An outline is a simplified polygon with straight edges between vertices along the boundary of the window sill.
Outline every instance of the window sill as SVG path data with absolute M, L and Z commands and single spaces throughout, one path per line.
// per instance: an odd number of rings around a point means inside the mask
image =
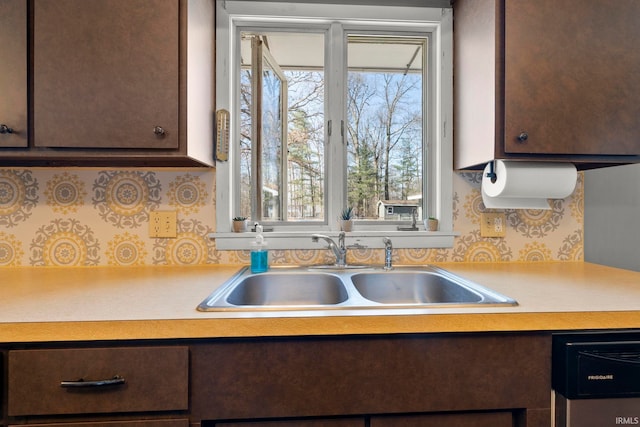
M 453 248 L 454 239 L 460 233 L 444 231 L 378 231 L 365 230 L 346 233 L 346 246 L 352 248 L 370 249 L 384 248 L 382 237 L 389 237 L 392 241 L 394 248 Z M 284 232 L 265 232 L 264 236 L 269 245 L 269 249 L 304 249 L 309 250 L 325 248 L 326 244 L 311 241 L 311 232 L 302 232 L 298 231 Z M 216 240 L 216 248 L 220 250 L 249 250 L 251 242 L 255 240 L 255 232 L 238 233 L 220 232 L 218 233 L 210 233 L 208 237 Z M 338 232 L 332 231 L 322 233 L 337 240 Z

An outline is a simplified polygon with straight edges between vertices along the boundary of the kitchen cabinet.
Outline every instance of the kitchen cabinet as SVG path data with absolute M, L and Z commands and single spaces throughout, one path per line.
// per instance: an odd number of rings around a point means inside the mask
M 481 413 L 449 414 L 433 414 L 429 415 L 381 416 L 371 417 L 369 427 L 440 427 L 444 426 L 451 427 L 509 427 L 513 426 L 513 415 L 509 412 L 483 412 Z
M 290 420 L 262 421 L 232 422 L 225 422 L 215 423 L 215 427 L 365 427 L 365 419 L 360 417 L 355 418 L 346 418 L 326 419 L 306 420 L 302 419 Z
M 511 412 L 502 412 L 494 413 L 477 412 L 475 413 L 456 414 L 406 415 L 392 415 L 348 418 L 320 419 L 310 420 L 306 419 L 263 421 L 229 422 L 215 423 L 215 427 L 363 427 L 367 426 L 372 427 L 440 427 L 444 426 L 451 427 L 513 427 L 513 417 Z
M 59 165 L 201 166 L 213 164 L 213 82 L 214 2 L 206 0 L 146 0 L 142 1 L 98 0 L 89 2 L 82 0 L 32 0 L 32 17 L 21 21 L 33 38 L 31 50 L 25 49 L 22 54 L 32 56 L 28 73 L 32 76 L 30 125 L 32 132 L 26 149 L 1 148 L 0 164 Z
M 640 41 L 640 27 L 636 24 L 640 12 L 640 2 L 633 0 L 608 1 L 604 0 L 454 0 L 454 46 L 455 169 L 480 168 L 493 159 L 512 159 L 573 162 L 582 169 L 613 164 L 640 162 L 640 123 L 637 119 L 640 114 L 640 80 L 631 77 L 640 74 L 640 57 L 635 47 Z
M 358 416 L 378 427 L 401 425 L 406 420 L 422 425 L 550 427 L 550 337 L 542 335 L 477 334 L 437 335 L 379 336 L 235 340 L 225 340 L 202 343 L 191 347 L 192 396 L 191 421 L 219 421 L 240 427 L 240 421 L 273 419 L 273 426 L 288 426 L 277 419 L 311 419 L 318 422 L 329 417 L 355 417 L 352 421 L 359 425 Z M 421 414 L 418 418 L 405 417 L 398 414 Z M 438 422 L 451 419 L 451 424 Z M 482 410 L 483 415 L 473 416 Z
M 83 422 L 57 423 L 22 424 L 18 425 L 10 425 L 10 427 L 79 427 L 91 427 L 95 426 L 114 427 L 188 427 L 189 425 L 187 419 L 168 419 L 166 420 L 160 420 L 116 421 L 109 421 L 99 422 L 101 421 Z
M 91 343 L 34 343 L 27 345 L 7 345 L 0 353 L 4 373 L 2 405 L 4 425 L 63 426 L 107 425 L 117 427 L 176 427 L 197 426 L 236 427 L 425 427 L 436 426 L 477 427 L 550 427 L 551 335 L 535 333 L 510 334 L 408 334 L 404 335 L 170 340 L 101 342 L 98 347 Z
M 2 44 L 2 60 L 0 66 L 0 92 L 2 96 L 2 102 L 0 102 L 0 147 L 26 147 L 28 141 L 27 106 L 27 0 L 3 0 L 0 4 L 0 40 Z
M 7 354 L 7 415 L 12 421 L 29 420 L 39 417 L 47 422 L 64 420 L 57 417 L 97 414 L 108 414 L 92 420 L 91 425 L 109 421 L 118 421 L 115 425 L 125 427 L 186 427 L 188 418 L 170 419 L 162 415 L 145 417 L 145 423 L 132 417 L 123 421 L 122 414 L 139 413 L 171 413 L 188 410 L 189 356 L 188 346 L 137 347 L 35 349 L 10 350 Z M 75 418 L 76 423 L 84 420 Z
M 178 149 L 179 33 L 179 3 L 171 0 L 147 0 L 146 4 L 108 0 L 87 2 L 82 0 L 34 0 L 34 119 L 35 147 Z M 154 132 L 155 127 L 164 129 Z

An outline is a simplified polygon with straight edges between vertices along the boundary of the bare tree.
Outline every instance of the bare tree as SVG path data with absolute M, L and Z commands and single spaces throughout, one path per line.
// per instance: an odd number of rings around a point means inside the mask
M 383 159 L 384 199 L 388 201 L 391 197 L 389 185 L 390 179 L 390 167 L 392 152 L 398 143 L 404 139 L 406 135 L 420 125 L 422 114 L 421 109 L 414 109 L 411 105 L 411 96 L 416 90 L 420 90 L 419 80 L 410 77 L 414 75 L 387 74 L 378 75 L 383 83 L 382 87 L 384 91 L 383 106 L 378 112 L 378 118 L 381 126 L 385 131 L 384 150 L 382 154 Z
M 395 191 L 392 185 L 393 175 L 403 158 L 403 153 L 397 148 L 401 142 L 410 144 L 411 155 L 418 159 L 422 154 L 422 144 L 421 127 L 422 119 L 420 78 L 415 75 L 405 75 L 393 73 L 349 73 L 348 100 L 349 172 L 348 190 L 349 204 L 356 207 L 360 216 L 372 218 L 377 216 L 376 208 L 378 200 L 389 200 L 393 198 L 407 198 L 405 191 Z M 411 186 L 406 182 L 400 182 L 394 188 L 406 189 Z M 395 178 L 405 180 L 412 178 L 402 174 Z M 403 147 L 404 152 L 408 147 Z

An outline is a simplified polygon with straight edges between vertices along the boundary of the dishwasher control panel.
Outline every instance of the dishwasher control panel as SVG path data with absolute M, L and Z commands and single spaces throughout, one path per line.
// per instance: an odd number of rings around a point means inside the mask
M 553 364 L 552 384 L 555 391 L 570 399 L 608 398 L 623 397 L 640 397 L 640 334 L 636 335 L 600 334 L 571 334 L 554 336 L 553 349 Z
M 590 332 L 554 334 L 552 350 L 552 377 L 554 416 L 554 427 L 615 427 L 623 425 L 640 425 L 640 331 L 623 330 L 625 331 Z

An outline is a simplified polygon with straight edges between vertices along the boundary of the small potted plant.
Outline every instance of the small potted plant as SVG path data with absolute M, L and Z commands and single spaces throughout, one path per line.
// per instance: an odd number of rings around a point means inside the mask
M 238 233 L 245 232 L 248 230 L 248 222 L 247 217 L 241 216 L 237 216 L 233 218 L 232 217 L 232 221 L 233 231 Z
M 339 224 L 342 231 L 348 232 L 352 231 L 353 227 L 353 207 L 347 207 L 342 210 L 339 219 Z
M 425 221 L 425 228 L 429 231 L 437 231 L 438 229 L 438 219 L 437 219 L 433 217 L 428 217 Z

